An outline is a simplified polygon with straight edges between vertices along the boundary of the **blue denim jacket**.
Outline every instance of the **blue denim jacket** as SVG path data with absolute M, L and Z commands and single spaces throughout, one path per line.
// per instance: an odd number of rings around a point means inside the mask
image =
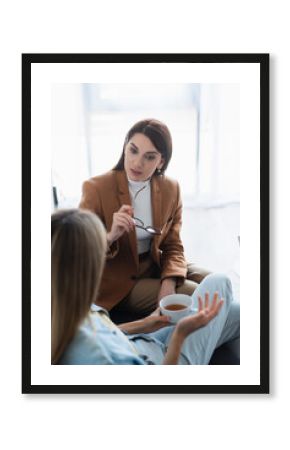
M 110 320 L 106 310 L 93 304 L 90 313 L 80 326 L 75 336 L 64 352 L 60 360 L 59 364 L 64 365 L 143 365 L 147 363 L 140 357 L 136 348 L 122 332 Z
M 93 304 L 90 313 L 81 325 L 72 341 L 64 352 L 59 364 L 100 365 L 127 365 L 162 364 L 165 352 L 175 326 L 166 327 L 152 333 L 131 335 L 127 337 L 117 326 L 112 323 L 106 310 Z M 198 307 L 198 296 L 203 297 L 208 291 L 211 298 L 217 291 L 224 300 L 224 304 L 219 313 L 209 324 L 188 336 L 184 342 L 181 355 L 178 364 L 195 364 L 207 365 L 215 348 L 223 343 L 239 337 L 240 323 L 240 309 L 238 303 L 233 302 L 231 283 L 227 276 L 219 274 L 212 274 L 207 276 L 194 292 L 193 297 L 195 307 Z

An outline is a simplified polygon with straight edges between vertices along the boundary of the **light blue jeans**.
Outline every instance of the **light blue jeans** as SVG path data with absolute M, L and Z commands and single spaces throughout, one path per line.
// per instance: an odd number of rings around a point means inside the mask
M 239 303 L 233 302 L 232 288 L 230 279 L 226 276 L 222 274 L 210 274 L 205 278 L 192 295 L 193 299 L 194 309 L 198 309 L 198 296 L 204 297 L 205 293 L 209 292 L 211 301 L 216 290 L 219 294 L 219 297 L 224 299 L 224 303 L 218 315 L 206 326 L 194 332 L 185 339 L 179 360 L 179 364 L 204 365 L 208 364 L 215 349 L 224 343 L 240 337 L 240 307 Z M 151 361 L 155 364 L 162 364 L 174 327 L 170 326 L 152 333 L 141 335 L 135 335 L 131 337 L 140 354 L 147 360 Z

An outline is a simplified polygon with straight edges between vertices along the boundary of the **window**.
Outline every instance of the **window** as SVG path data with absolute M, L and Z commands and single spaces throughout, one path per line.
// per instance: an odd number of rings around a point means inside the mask
M 89 177 L 103 173 L 111 169 L 117 162 L 121 154 L 126 133 L 134 123 L 144 118 L 153 117 L 165 122 L 169 128 L 173 138 L 173 156 L 166 173 L 180 182 L 184 204 L 225 199 L 229 201 L 238 199 L 239 193 L 239 86 L 231 84 L 163 84 L 73 84 L 53 85 L 52 94 L 52 184 L 56 186 L 60 205 L 65 206 L 76 206 L 80 199 L 82 182 Z
M 117 162 L 121 154 L 126 134 L 133 124 L 142 119 L 152 117 L 162 121 L 169 127 L 173 141 L 173 151 L 172 160 L 167 170 L 168 175 L 178 180 L 185 195 L 193 195 L 196 190 L 196 162 L 198 139 L 198 111 L 199 85 L 187 84 L 160 84 L 148 85 L 138 84 L 134 85 L 118 84 L 114 85 L 110 84 L 87 84 L 83 85 L 88 124 L 88 134 L 90 153 L 90 169 L 92 175 L 101 174 L 111 169 Z

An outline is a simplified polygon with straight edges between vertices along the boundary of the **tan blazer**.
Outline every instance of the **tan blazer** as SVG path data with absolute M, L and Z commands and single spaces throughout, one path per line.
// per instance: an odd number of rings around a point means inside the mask
M 180 239 L 180 233 L 182 209 L 179 186 L 177 182 L 164 176 L 153 176 L 151 182 L 151 193 L 153 224 L 149 224 L 162 230 L 162 234 L 153 237 L 151 247 L 151 255 L 154 261 L 160 268 L 160 275 L 161 279 L 168 277 L 179 277 L 184 280 L 187 270 L 183 246 Z M 109 310 L 123 299 L 130 291 L 136 282 L 139 262 L 135 229 L 129 233 L 125 233 L 112 245 L 111 250 L 108 254 L 101 283 L 97 304 Z M 109 232 L 112 225 L 113 213 L 118 211 L 123 204 L 131 205 L 127 178 L 125 172 L 113 170 L 103 175 L 94 177 L 84 182 L 80 208 L 90 210 L 96 213 L 100 218 Z

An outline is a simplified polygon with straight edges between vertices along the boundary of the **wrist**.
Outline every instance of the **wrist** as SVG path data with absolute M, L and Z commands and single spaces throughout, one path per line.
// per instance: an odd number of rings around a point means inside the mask
M 174 365 L 178 364 L 179 357 L 181 352 L 182 345 L 184 340 L 178 330 L 175 328 L 172 334 L 166 354 L 164 359 L 163 364 L 169 364 Z
M 118 325 L 118 329 L 119 328 L 124 332 L 125 332 L 130 335 L 131 334 L 135 334 L 144 332 L 143 331 L 144 323 L 144 319 L 141 319 L 136 321 L 125 323 Z
M 180 330 L 178 324 L 177 324 L 172 335 L 177 345 L 181 345 L 179 346 L 181 347 L 186 337 Z
M 107 239 L 107 243 L 108 247 L 110 247 L 114 241 L 112 237 L 111 232 L 108 232 L 106 237 Z
M 167 277 L 169 278 L 164 278 L 161 282 L 162 286 L 165 286 L 172 287 L 174 290 L 176 286 L 176 278 L 174 277 Z

